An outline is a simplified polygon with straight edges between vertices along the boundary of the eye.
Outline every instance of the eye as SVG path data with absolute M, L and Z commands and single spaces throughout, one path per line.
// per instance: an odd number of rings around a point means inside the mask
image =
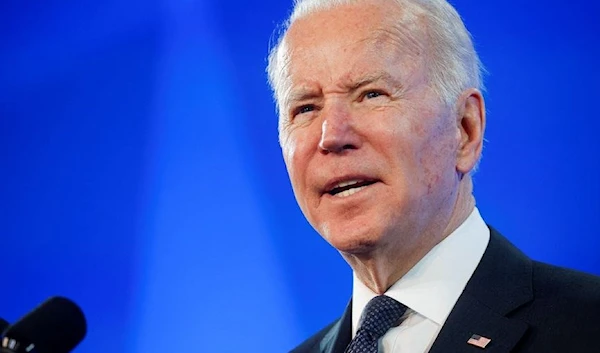
M 315 107 L 316 106 L 308 104 L 310 105 L 303 105 L 299 107 L 294 109 L 293 114 L 293 116 L 310 112 L 316 109 L 315 108 Z
M 373 90 L 371 91 L 367 91 L 363 96 L 364 98 L 369 99 L 377 98 L 378 97 L 384 95 L 384 93 L 380 91 Z

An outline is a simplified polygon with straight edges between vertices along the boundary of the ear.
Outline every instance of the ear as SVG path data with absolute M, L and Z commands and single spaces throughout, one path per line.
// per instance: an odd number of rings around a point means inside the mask
M 482 94 L 478 89 L 472 89 L 464 91 L 458 99 L 456 108 L 457 114 L 457 125 L 460 135 L 460 140 L 457 152 L 457 163 L 456 165 L 457 171 L 464 175 L 472 171 L 475 167 L 481 155 L 483 146 L 483 140 L 486 121 L 485 102 Z

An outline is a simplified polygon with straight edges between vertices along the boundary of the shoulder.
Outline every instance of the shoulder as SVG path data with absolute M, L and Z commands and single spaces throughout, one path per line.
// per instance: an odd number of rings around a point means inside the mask
M 533 301 L 508 316 L 529 323 L 529 330 L 525 340 L 521 342 L 522 352 L 548 352 L 552 351 L 579 352 L 594 352 L 595 341 L 600 334 L 600 278 L 586 273 L 539 262 L 532 260 L 532 280 L 531 284 L 534 296 Z
M 330 332 L 333 327 L 339 320 L 336 320 L 319 331 L 312 336 L 290 351 L 290 353 L 305 353 L 320 352 L 319 346 L 325 336 Z
M 589 306 L 596 314 L 600 314 L 600 277 L 579 271 L 556 266 L 536 261 L 533 261 L 533 287 L 536 299 L 549 302 L 553 307 L 564 305 L 568 305 L 571 310 L 577 310 L 577 306 Z

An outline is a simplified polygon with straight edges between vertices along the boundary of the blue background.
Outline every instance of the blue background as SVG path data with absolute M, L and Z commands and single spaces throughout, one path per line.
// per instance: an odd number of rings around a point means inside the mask
M 341 258 L 307 224 L 295 203 L 277 143 L 277 120 L 264 72 L 269 40 L 276 25 L 288 15 L 292 1 L 75 0 L 29 2 L 6 0 L 0 4 L 0 234 L 1 265 L 0 316 L 13 321 L 52 294 L 68 295 L 83 307 L 89 320 L 89 334 L 75 352 L 284 352 L 341 313 L 351 293 L 351 272 Z M 476 197 L 483 216 L 532 257 L 600 275 L 600 186 L 598 126 L 600 26 L 597 0 L 562 0 L 540 2 L 455 0 L 455 4 L 466 21 L 489 73 L 487 80 L 488 128 L 484 158 L 475 179 Z

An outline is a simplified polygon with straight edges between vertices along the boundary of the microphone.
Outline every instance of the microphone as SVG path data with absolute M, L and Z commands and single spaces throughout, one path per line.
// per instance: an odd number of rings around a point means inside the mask
M 69 299 L 61 297 L 51 297 L 11 326 L 4 332 L 0 346 L 0 353 L 68 353 L 82 341 L 87 331 L 87 326 L 84 314 L 78 306 Z

